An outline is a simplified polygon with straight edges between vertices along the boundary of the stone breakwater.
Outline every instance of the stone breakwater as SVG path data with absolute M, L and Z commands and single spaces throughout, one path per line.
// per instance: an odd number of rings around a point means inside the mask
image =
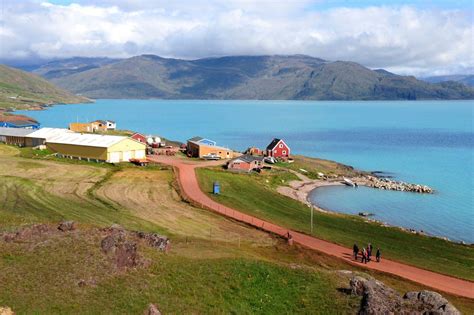
M 432 194 L 434 191 L 430 186 L 416 184 L 408 183 L 400 181 L 396 181 L 385 178 L 380 178 L 373 176 L 368 175 L 362 178 L 354 180 L 357 184 L 379 189 L 400 191 L 422 193 Z

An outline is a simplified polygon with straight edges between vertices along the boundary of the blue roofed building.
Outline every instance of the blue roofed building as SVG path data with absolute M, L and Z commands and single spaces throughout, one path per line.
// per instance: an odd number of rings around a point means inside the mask
M 39 129 L 40 127 L 40 123 L 32 121 L 24 120 L 7 120 L 9 121 L 4 120 L 0 120 L 0 127 L 15 128 L 34 129 Z

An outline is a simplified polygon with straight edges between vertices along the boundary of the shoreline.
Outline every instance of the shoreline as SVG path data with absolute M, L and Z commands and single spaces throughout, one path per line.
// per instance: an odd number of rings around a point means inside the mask
M 311 192 L 321 187 L 338 186 L 345 186 L 345 184 L 338 179 L 328 180 L 312 180 L 301 174 L 294 172 L 300 179 L 289 182 L 287 186 L 281 186 L 277 187 L 277 192 L 300 202 L 317 211 L 323 213 L 337 215 L 345 215 L 362 218 L 366 222 L 379 224 L 380 225 L 386 227 L 396 228 L 407 233 L 430 237 L 436 238 L 458 244 L 469 246 L 473 245 L 460 240 L 452 240 L 447 237 L 438 235 L 433 235 L 423 231 L 419 231 L 401 226 L 391 224 L 384 221 L 373 219 L 368 216 L 363 216 L 336 211 L 334 210 L 321 208 L 320 206 L 309 201 L 309 196 Z M 364 182 L 357 181 L 356 178 L 351 179 L 359 184 L 357 185 L 377 189 L 377 188 L 371 186 Z

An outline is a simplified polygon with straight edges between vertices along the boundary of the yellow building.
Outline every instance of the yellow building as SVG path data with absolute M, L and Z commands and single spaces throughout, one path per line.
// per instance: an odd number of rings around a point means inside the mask
M 127 162 L 131 159 L 142 159 L 146 158 L 146 145 L 130 138 L 118 136 L 72 133 L 62 135 L 49 139 L 46 143 L 48 148 L 59 156 L 67 158 L 82 159 L 112 163 Z
M 187 140 L 187 152 L 189 156 L 203 158 L 210 155 L 214 155 L 218 156 L 222 159 L 230 159 L 234 157 L 232 150 L 224 147 L 217 146 L 215 141 L 199 137 L 195 137 Z

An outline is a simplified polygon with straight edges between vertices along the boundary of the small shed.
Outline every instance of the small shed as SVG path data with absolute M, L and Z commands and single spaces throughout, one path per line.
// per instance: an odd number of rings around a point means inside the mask
M 251 172 L 249 171 L 261 169 L 263 166 L 263 157 L 248 155 L 250 154 L 247 154 L 240 156 L 229 161 L 227 165 L 228 170 L 240 171 Z

